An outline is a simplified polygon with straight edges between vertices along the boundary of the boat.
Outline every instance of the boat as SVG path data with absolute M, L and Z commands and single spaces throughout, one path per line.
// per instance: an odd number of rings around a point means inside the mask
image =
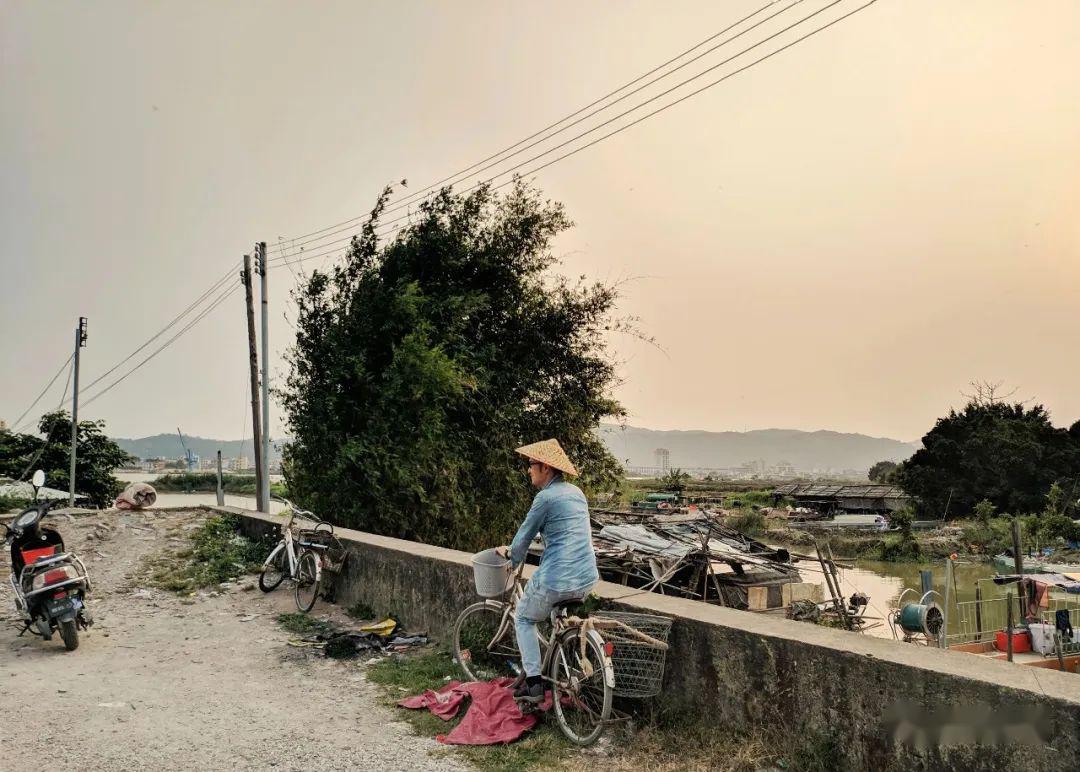
M 1024 573 L 1045 574 L 1061 574 L 1080 573 L 1080 563 L 1071 563 L 1050 561 L 1046 557 L 1036 556 L 1023 556 L 1022 566 Z M 1015 561 L 1013 555 L 1006 553 L 1002 553 L 994 556 L 993 561 L 994 567 L 1000 571 L 1011 572 L 1015 571 Z

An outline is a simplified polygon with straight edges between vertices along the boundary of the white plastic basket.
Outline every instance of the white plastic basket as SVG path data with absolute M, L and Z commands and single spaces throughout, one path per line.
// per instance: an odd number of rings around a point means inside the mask
M 503 557 L 493 548 L 475 554 L 472 559 L 475 587 L 478 594 L 483 597 L 490 598 L 497 598 L 501 596 L 508 590 L 512 573 L 510 561 Z

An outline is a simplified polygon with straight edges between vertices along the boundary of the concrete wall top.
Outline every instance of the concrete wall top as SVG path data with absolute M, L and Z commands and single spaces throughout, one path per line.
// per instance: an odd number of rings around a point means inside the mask
M 692 620 L 709 625 L 731 628 L 747 633 L 880 660 L 892 664 L 984 683 L 992 687 L 1014 689 L 1030 693 L 1034 696 L 1059 700 L 1080 709 L 1080 676 L 1016 664 L 965 653 L 948 651 L 793 621 L 772 616 L 722 607 L 691 600 L 670 597 L 633 589 L 607 582 L 599 582 L 592 592 L 603 599 L 632 607 L 643 612 Z M 414 556 L 470 567 L 472 555 L 461 551 L 337 527 L 334 533 L 344 541 L 369 545 Z M 203 507 L 277 525 L 284 523 L 284 517 L 232 507 Z

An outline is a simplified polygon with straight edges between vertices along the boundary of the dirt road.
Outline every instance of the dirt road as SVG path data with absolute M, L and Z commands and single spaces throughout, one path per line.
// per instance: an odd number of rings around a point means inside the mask
M 393 710 L 382 705 L 358 666 L 303 656 L 286 646 L 288 635 L 275 624 L 277 612 L 295 610 L 285 589 L 264 597 L 247 579 L 219 592 L 183 599 L 164 591 L 142 587 L 140 561 L 166 547 L 180 548 L 203 514 L 178 512 L 126 513 L 112 511 L 83 517 L 57 516 L 54 522 L 69 547 L 82 556 L 95 584 L 90 606 L 96 621 L 75 652 L 66 652 L 58 636 L 47 642 L 28 634 L 19 639 L 8 581 L 8 555 L 0 559 L 0 726 L 3 732 L 0 767 L 7 769 L 42 767 L 58 770 L 347 770 L 436 770 L 464 768 L 433 740 L 416 736 Z

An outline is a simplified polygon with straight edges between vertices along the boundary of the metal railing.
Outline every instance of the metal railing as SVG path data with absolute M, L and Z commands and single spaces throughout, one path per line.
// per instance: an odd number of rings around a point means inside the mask
M 1020 597 L 1015 584 L 1004 587 L 994 584 L 992 580 L 979 580 L 978 585 L 980 598 L 973 600 L 957 601 L 950 610 L 949 629 L 946 636 L 947 645 L 992 641 L 996 632 L 1007 628 L 1009 617 L 1009 600 L 1008 587 L 1012 588 L 1012 617 L 1014 628 L 1026 619 L 1027 599 Z M 1037 615 L 1041 621 L 1053 624 L 1058 610 L 1067 610 L 1073 628 L 1080 631 L 1080 596 L 1067 593 L 1051 588 L 1046 597 L 1047 606 L 1038 608 Z

